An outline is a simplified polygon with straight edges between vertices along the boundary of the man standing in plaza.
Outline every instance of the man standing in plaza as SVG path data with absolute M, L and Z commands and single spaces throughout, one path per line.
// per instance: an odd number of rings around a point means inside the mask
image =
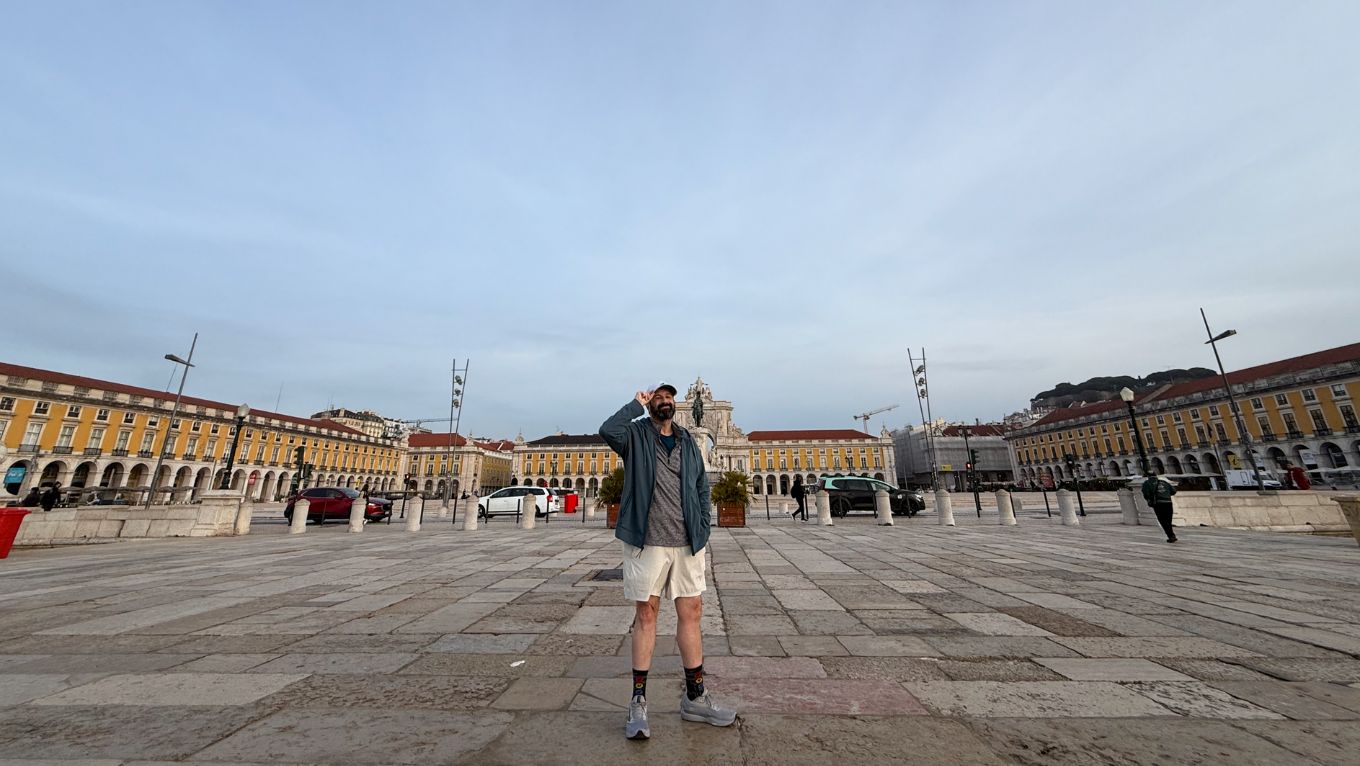
M 1173 505 L 1172 496 L 1177 493 L 1173 484 L 1168 480 L 1149 471 L 1141 488 L 1143 496 L 1154 512 L 1159 523 L 1162 527 L 1166 534 L 1168 543 L 1174 543 L 1178 540 L 1172 525 L 1173 513 Z
M 624 733 L 631 739 L 647 739 L 651 735 L 647 718 L 646 685 L 656 638 L 656 622 L 661 598 L 674 599 L 677 617 L 676 641 L 684 667 L 686 687 L 680 706 L 682 720 L 729 726 L 735 721 L 736 711 L 720 706 L 705 688 L 701 630 L 702 594 L 706 589 L 705 572 L 706 548 L 710 531 L 710 505 L 709 486 L 699 448 L 687 430 L 674 424 L 676 387 L 663 382 L 654 390 L 641 392 L 601 425 L 600 435 L 624 461 L 625 477 L 615 535 L 623 544 L 624 596 L 636 604 L 631 636 L 633 686 Z

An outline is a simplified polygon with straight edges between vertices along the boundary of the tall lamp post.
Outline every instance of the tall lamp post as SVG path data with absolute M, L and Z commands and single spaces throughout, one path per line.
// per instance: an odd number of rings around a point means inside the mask
M 164 355 L 165 359 L 184 367 L 164 439 L 158 452 L 155 466 L 151 480 L 151 488 L 148 492 L 144 508 L 149 509 L 152 503 L 159 473 L 164 461 L 164 456 L 167 449 L 173 446 L 172 436 L 176 436 L 176 424 L 182 396 L 189 369 L 193 367 L 192 359 L 199 333 L 195 333 L 187 359 L 168 353 Z
M 1119 393 L 1121 400 L 1125 403 L 1128 410 L 1130 424 L 1140 456 L 1142 473 L 1145 477 L 1149 471 L 1149 463 L 1145 448 L 1137 422 L 1133 404 L 1135 394 L 1129 387 L 1123 387 Z
M 1256 461 L 1251 436 L 1246 429 L 1216 346 L 1216 342 L 1238 334 L 1236 330 L 1226 330 L 1216 335 L 1211 330 L 1202 306 L 1200 311 L 1209 340 L 1205 342 L 1212 347 L 1229 402 L 1235 424 L 1247 453 L 1248 459 L 1260 493 L 1265 491 L 1263 477 Z
M 229 490 L 236 455 L 245 421 L 250 412 L 249 406 L 243 403 L 236 409 L 236 425 L 228 455 L 223 479 L 219 490 Z

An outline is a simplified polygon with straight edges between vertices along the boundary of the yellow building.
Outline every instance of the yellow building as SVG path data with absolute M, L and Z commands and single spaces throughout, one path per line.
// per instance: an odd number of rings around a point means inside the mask
M 133 503 L 149 488 L 156 487 L 158 502 L 171 495 L 179 502 L 221 485 L 236 428 L 238 405 L 184 396 L 176 419 L 172 422 L 173 394 L 68 374 L 0 363 L 0 468 L 6 477 L 5 490 L 18 495 L 39 482 L 83 489 L 106 488 L 105 500 L 120 494 Z M 274 500 L 286 494 L 297 476 L 296 448 L 303 447 L 307 463 L 314 466 L 308 485 L 368 486 L 375 491 L 399 487 L 400 446 L 331 421 L 253 410 L 245 417 L 229 483 L 252 500 Z M 165 455 L 158 476 L 151 477 L 159 453 Z
M 458 434 L 440 433 L 413 433 L 408 438 L 406 474 L 416 482 L 416 488 L 428 497 L 444 497 L 448 475 L 453 474 L 452 492 L 459 493 L 466 489 L 482 495 L 511 484 L 513 443 L 505 440 L 469 440 Z
M 1304 466 L 1316 484 L 1350 484 L 1360 462 L 1360 421 L 1355 410 L 1360 393 L 1360 344 L 1354 344 L 1228 373 L 1245 428 L 1255 446 L 1258 465 L 1278 474 L 1286 465 Z M 1249 459 L 1220 377 L 1215 376 L 1139 392 L 1133 404 L 1139 431 L 1153 471 L 1166 474 L 1218 476 L 1225 470 L 1249 468 Z M 1139 454 L 1127 407 L 1120 399 L 1058 409 L 1035 423 L 1009 433 L 1008 438 L 1021 480 L 1032 482 L 1069 478 L 1063 455 L 1075 456 L 1077 478 L 1137 476 Z
M 573 489 L 585 496 L 594 497 L 605 475 L 622 465 L 620 458 L 612 451 L 598 434 L 573 435 L 558 434 L 527 442 L 520 436 L 514 442 L 514 463 L 511 483 Z
M 896 482 L 895 457 L 891 436 L 886 433 L 878 437 L 853 429 L 815 429 L 779 431 L 753 431 L 746 435 L 752 488 L 754 494 L 788 495 L 793 475 L 802 474 L 805 483 L 815 482 L 818 477 L 848 475 L 870 477 L 892 483 Z

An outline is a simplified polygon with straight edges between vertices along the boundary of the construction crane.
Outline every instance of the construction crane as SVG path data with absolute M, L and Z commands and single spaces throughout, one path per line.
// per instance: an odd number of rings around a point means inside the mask
M 868 433 L 868 423 L 871 417 L 878 414 L 892 410 L 898 407 L 898 404 L 892 404 L 892 405 L 881 407 L 859 415 L 852 416 L 852 419 L 864 421 L 863 430 Z

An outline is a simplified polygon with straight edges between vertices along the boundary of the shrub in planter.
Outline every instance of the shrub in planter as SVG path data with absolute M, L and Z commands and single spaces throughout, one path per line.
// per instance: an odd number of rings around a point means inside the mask
M 718 526 L 745 526 L 746 505 L 749 501 L 748 486 L 748 477 L 744 473 L 732 471 L 723 473 L 711 489 L 711 497 L 718 510 Z
M 607 527 L 612 529 L 616 526 L 624 483 L 624 469 L 620 466 L 607 475 L 601 482 L 598 495 L 598 501 L 606 506 L 606 515 Z

